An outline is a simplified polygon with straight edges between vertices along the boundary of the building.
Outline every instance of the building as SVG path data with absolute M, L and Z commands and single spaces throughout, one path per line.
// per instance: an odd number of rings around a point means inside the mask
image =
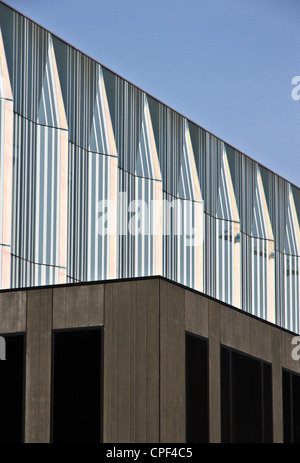
M 296 187 L 182 116 L 1 2 L 0 7 L 0 232 L 1 236 L 0 269 L 0 333 L 6 340 L 6 361 L 2 362 L 1 433 L 7 439 L 31 442 L 89 439 L 110 442 L 161 441 L 298 441 L 299 370 L 295 335 L 299 334 L 300 282 L 300 190 Z M 83 382 L 73 375 L 77 369 L 81 378 L 94 378 Z M 71 354 L 80 345 L 76 355 L 77 368 Z M 85 411 L 90 421 L 83 429 Z M 74 403 L 79 407 L 76 426 Z M 67 408 L 66 390 L 72 400 Z

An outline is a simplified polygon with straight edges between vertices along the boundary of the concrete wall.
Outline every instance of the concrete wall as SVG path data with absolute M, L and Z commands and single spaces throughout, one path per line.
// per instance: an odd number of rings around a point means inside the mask
M 273 411 L 274 442 L 283 442 L 282 415 L 282 367 L 300 373 L 300 362 L 293 360 L 291 355 L 293 334 L 161 278 L 142 279 L 4 292 L 0 292 L 0 333 L 26 332 L 25 420 L 25 442 L 50 442 L 51 390 L 51 352 L 52 330 L 98 326 L 104 326 L 103 409 L 103 438 L 105 442 L 185 442 L 185 332 L 189 331 L 208 339 L 209 347 L 209 382 L 210 442 L 221 442 L 220 411 L 220 345 L 225 345 L 272 363 Z
M 104 421 L 103 436 L 105 442 L 159 442 L 159 284 L 159 280 L 144 280 L 105 284 L 104 359 Z
M 160 436 L 161 442 L 185 442 L 185 349 L 184 306 L 185 290 L 178 286 L 172 285 L 162 280 L 160 282 Z
M 23 291 L 10 291 L 8 292 L 0 292 L 0 333 L 5 334 L 5 333 L 26 332 L 26 316 L 27 296 L 27 292 Z
M 273 425 L 273 442 L 283 442 L 282 391 L 282 367 L 300 374 L 300 361 L 293 360 L 291 353 L 294 346 L 292 344 L 293 334 L 234 309 L 200 295 L 187 291 L 185 291 L 185 317 L 187 330 L 205 337 L 209 339 L 209 365 L 210 377 L 209 381 L 210 423 L 210 442 L 220 442 L 221 435 L 220 418 L 220 345 L 224 345 L 272 363 Z

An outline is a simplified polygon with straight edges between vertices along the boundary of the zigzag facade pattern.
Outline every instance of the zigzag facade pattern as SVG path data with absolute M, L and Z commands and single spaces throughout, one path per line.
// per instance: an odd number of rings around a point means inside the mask
M 300 190 L 147 94 L 0 2 L 0 284 L 2 289 L 156 275 L 164 276 L 297 333 L 300 333 Z M 105 232 L 99 204 L 108 203 L 105 212 L 110 233 Z M 138 207 L 139 217 L 133 215 L 132 203 Z M 194 232 L 192 245 L 189 234 L 191 228 Z M 129 222 L 136 233 L 129 232 Z

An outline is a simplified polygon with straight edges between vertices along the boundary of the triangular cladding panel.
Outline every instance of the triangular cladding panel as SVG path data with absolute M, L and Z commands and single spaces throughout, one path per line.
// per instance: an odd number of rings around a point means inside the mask
M 90 135 L 88 163 L 88 207 L 87 211 L 88 217 L 88 224 L 86 235 L 88 252 L 87 261 L 87 280 L 111 278 L 116 278 L 117 274 L 116 256 L 117 236 L 117 198 L 118 176 L 118 166 L 117 151 L 105 85 L 102 68 L 97 64 L 97 86 L 93 117 Z M 102 207 L 108 206 L 107 217 L 107 221 L 97 220 L 95 223 L 96 212 L 103 211 Z
M 135 199 L 139 201 L 142 208 L 141 212 L 144 218 L 143 225 L 145 229 L 142 234 L 135 235 L 135 276 L 158 274 L 162 274 L 162 180 L 153 128 L 149 108 L 147 97 L 143 93 L 143 103 L 141 129 L 135 169 Z
M 38 113 L 38 122 L 39 124 L 57 128 L 68 129 L 67 124 L 65 110 L 61 90 L 55 56 L 52 40 L 50 37 L 49 43 L 49 47 L 47 60 L 45 70 L 43 84 Z
M 11 87 L 8 70 L 5 52 L 2 36 L 1 27 L 0 29 L 0 98 L 13 100 L 12 99 L 12 92 Z
M 2 70 L 3 66 L 2 64 L 3 60 L 1 55 L 3 54 L 0 51 L 0 98 L 3 99 L 5 98 L 5 90 L 4 77 L 3 73 L 4 74 Z M 0 33 L 1 35 L 1 31 L 0 29 Z M 1 38 L 0 40 L 1 42 Z M 1 48 L 1 44 L 0 46 Z
M 272 322 L 275 322 L 275 288 L 274 283 L 275 279 L 274 266 L 274 238 L 263 185 L 259 167 L 257 167 L 257 181 L 254 196 L 254 200 L 252 230 L 252 259 L 248 261 L 251 262 L 252 274 L 251 285 L 252 283 L 252 313 Z
M 186 199 L 196 201 L 201 201 L 202 199 L 197 171 L 194 156 L 191 140 L 188 124 L 186 120 L 184 122 L 184 138 L 182 159 L 179 178 L 178 187 L 178 196 L 183 199 Z
M 239 222 L 239 217 L 236 200 L 234 193 L 233 185 L 229 168 L 225 147 L 223 150 L 221 168 L 219 186 L 218 194 L 217 207 L 217 216 L 218 218 L 230 221 L 235 221 Z
M 161 180 L 161 174 L 159 164 L 157 151 L 149 109 L 147 98 L 144 93 L 144 102 L 143 117 L 142 121 L 139 145 L 135 172 L 137 176 L 155 180 Z
M 257 174 L 257 183 L 255 192 L 254 205 L 254 210 L 252 228 L 252 235 L 257 238 L 274 240 L 274 238 L 271 226 L 270 218 L 269 214 L 265 195 L 262 181 L 259 168 L 258 167 Z
M 109 109 L 105 87 L 101 65 L 98 68 L 98 81 L 96 99 L 90 139 L 90 151 L 97 153 L 104 154 L 117 155 L 117 151 L 116 146 Z
M 37 142 L 35 180 L 35 215 L 33 219 L 35 223 L 35 244 L 34 259 L 35 263 L 47 265 L 49 269 L 38 267 L 35 272 L 35 285 L 48 284 L 56 282 L 62 283 L 66 281 L 67 237 L 67 218 L 68 214 L 67 201 L 68 177 L 68 128 L 53 44 L 50 35 L 48 52 L 39 107 L 37 123 Z M 51 276 L 47 272 L 52 265 L 53 269 Z M 45 204 L 50 212 L 45 214 Z M 49 247 L 51 242 L 53 250 Z
M 290 188 L 289 195 L 288 209 L 287 216 L 286 231 L 285 244 L 284 249 L 286 254 L 288 254 L 296 256 L 300 256 L 300 229 L 292 191 Z

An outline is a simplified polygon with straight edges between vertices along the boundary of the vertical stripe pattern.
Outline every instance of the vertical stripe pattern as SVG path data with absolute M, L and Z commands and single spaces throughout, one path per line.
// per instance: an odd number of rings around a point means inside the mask
M 13 99 L 2 36 L 0 27 L 0 199 L 0 278 L 1 288 L 10 288 L 11 284 L 11 227 L 12 205 L 12 173 L 13 151 Z

